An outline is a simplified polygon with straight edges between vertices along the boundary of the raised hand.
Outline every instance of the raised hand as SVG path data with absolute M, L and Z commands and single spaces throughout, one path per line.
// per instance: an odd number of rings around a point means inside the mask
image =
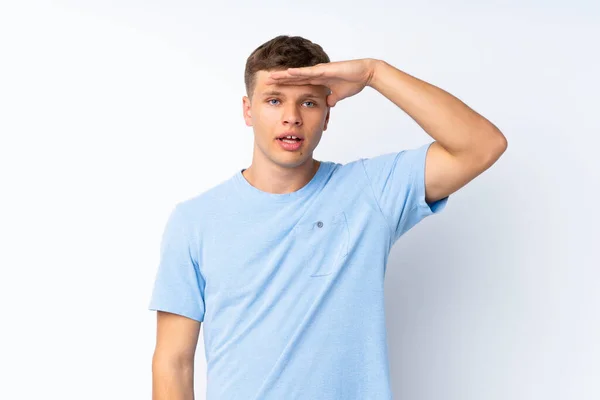
M 330 89 L 331 93 L 327 96 L 327 102 L 328 106 L 333 107 L 341 100 L 354 95 L 363 90 L 365 86 L 369 85 L 373 76 L 376 60 L 372 59 L 359 59 L 355 60 L 343 61 L 318 64 L 310 67 L 294 68 L 290 68 L 286 70 L 271 72 L 266 80 L 266 84 L 291 85 L 322 85 Z

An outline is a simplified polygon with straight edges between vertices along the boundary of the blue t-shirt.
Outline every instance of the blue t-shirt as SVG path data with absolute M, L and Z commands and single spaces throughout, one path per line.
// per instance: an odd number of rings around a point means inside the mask
M 288 400 L 391 399 L 384 305 L 384 279 L 389 251 L 399 237 L 425 217 L 441 211 L 448 201 L 448 197 L 431 204 L 425 202 L 424 173 L 428 143 L 422 147 L 361 159 L 345 164 L 323 161 L 311 181 L 296 192 L 284 194 L 266 193 L 249 184 L 240 170 L 229 179 L 199 195 L 176 204 L 166 225 L 161 246 L 161 256 L 149 308 L 182 315 L 202 322 L 207 368 L 207 400 Z

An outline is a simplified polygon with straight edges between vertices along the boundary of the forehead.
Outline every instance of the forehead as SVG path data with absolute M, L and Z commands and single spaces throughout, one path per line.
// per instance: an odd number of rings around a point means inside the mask
M 265 83 L 271 71 L 265 71 L 261 70 L 256 73 L 255 78 L 255 95 L 266 95 L 273 94 L 274 92 L 280 95 L 288 95 L 292 96 L 301 95 L 311 95 L 317 97 L 323 97 L 329 94 L 330 89 L 322 85 L 299 85 L 281 84 L 283 85 L 275 84 L 270 84 L 268 85 Z

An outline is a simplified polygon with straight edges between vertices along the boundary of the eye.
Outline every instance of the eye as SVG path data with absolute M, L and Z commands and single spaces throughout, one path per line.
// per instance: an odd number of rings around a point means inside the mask
M 279 101 L 276 99 L 271 99 L 267 101 L 269 102 L 269 103 L 274 105 L 274 104 L 270 102 L 275 101 Z
M 317 105 L 315 102 L 311 101 L 306 101 L 305 104 L 307 103 L 311 103 L 314 105 L 312 106 L 308 106 L 311 108 L 318 106 Z

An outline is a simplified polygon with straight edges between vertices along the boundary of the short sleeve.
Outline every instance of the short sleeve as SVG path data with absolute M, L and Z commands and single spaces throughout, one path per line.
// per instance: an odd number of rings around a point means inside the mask
M 149 307 L 150 310 L 163 311 L 181 315 L 199 321 L 203 321 L 205 312 L 204 293 L 205 282 L 200 272 L 197 256 L 198 252 L 198 244 L 190 229 L 190 220 L 185 217 L 180 206 L 176 206 L 170 214 L 163 232 L 160 247 L 160 257 Z
M 444 198 L 430 204 L 425 201 L 425 169 L 427 152 L 432 143 L 429 143 L 420 147 L 363 159 L 361 159 L 367 176 L 382 213 L 388 223 L 395 242 L 406 232 L 427 216 L 441 212 L 445 207 L 449 197 Z

